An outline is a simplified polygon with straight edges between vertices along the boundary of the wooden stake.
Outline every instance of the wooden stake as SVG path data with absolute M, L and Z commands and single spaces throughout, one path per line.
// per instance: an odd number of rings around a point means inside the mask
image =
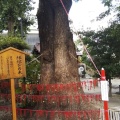
M 11 92 L 12 106 L 12 114 L 13 120 L 17 120 L 16 115 L 16 106 L 15 93 L 15 86 L 14 79 L 10 79 L 11 85 Z

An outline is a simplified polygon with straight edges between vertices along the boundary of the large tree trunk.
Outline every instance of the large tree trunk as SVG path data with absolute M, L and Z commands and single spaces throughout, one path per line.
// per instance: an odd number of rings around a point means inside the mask
M 63 84 L 74 82 L 80 82 L 78 74 L 78 67 L 76 59 L 75 60 L 76 56 L 75 46 L 73 42 L 73 36 L 70 30 L 69 25 L 68 17 L 65 12 L 60 2 L 60 0 L 39 0 L 39 9 L 37 14 L 38 20 L 39 31 L 41 50 L 41 58 L 40 60 L 42 65 L 41 68 L 41 83 L 44 84 L 64 83 Z M 52 106 L 52 105 L 43 106 L 42 109 L 53 110 L 71 110 L 70 106 L 71 105 L 67 104 L 59 108 L 57 105 L 57 108 Z M 63 0 L 65 6 L 68 12 L 69 12 L 70 8 L 72 4 L 72 0 Z M 72 110 L 84 109 L 83 108 L 84 105 L 77 105 L 73 103 L 72 108 Z M 68 90 L 67 93 L 68 95 L 72 95 L 77 94 Z M 66 91 L 61 91 L 63 92 L 57 94 L 63 95 L 66 94 Z M 83 93 L 82 87 L 79 92 L 82 93 Z M 51 120 L 57 120 L 59 119 L 56 117 L 55 118 Z M 63 118 L 62 118 L 58 120 L 63 120 L 65 119 Z M 51 119 L 48 117 L 47 117 L 47 120 Z M 46 120 L 44 117 L 43 120 Z M 72 118 L 71 118 L 72 120 L 74 119 Z
M 38 14 L 37 13 L 38 18 L 39 32 L 40 37 L 41 53 L 42 54 L 41 59 L 42 66 L 41 69 L 41 79 L 42 83 L 57 83 L 55 82 L 63 83 L 67 83 L 72 81 L 77 82 L 79 82 L 78 72 L 78 68 L 77 61 L 74 59 L 76 58 L 75 47 L 73 41 L 73 37 L 69 27 L 69 24 L 68 17 L 65 12 L 59 0 L 40 0 Z M 72 0 L 64 0 L 64 3 L 68 11 L 69 11 L 70 8 L 72 4 Z
M 14 21 L 12 17 L 9 17 L 8 24 L 8 35 L 13 35 L 14 33 Z

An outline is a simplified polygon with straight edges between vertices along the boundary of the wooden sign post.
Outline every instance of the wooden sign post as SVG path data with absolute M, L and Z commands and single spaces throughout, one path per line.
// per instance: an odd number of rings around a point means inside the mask
M 25 59 L 25 55 L 28 54 L 24 52 L 19 50 L 12 47 L 10 47 L 4 50 L 0 51 L 0 80 L 10 79 L 11 85 L 11 94 L 12 104 L 12 108 L 13 120 L 16 120 L 17 119 L 16 114 L 16 106 L 15 93 L 15 89 L 14 78 L 19 78 L 26 77 Z

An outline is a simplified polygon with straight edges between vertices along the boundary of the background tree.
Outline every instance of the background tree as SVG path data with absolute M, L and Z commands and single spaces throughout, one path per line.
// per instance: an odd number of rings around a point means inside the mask
M 5 36 L 0 36 L 0 50 L 1 50 L 5 49 L 9 47 L 13 47 L 20 50 L 30 49 L 28 44 L 19 37 L 15 37 Z
M 38 59 L 36 58 L 34 57 L 36 56 L 28 56 L 30 57 L 29 60 L 27 58 L 26 71 L 27 73 L 26 82 L 28 82 L 32 84 L 36 84 L 40 82 L 40 63 Z
M 104 4 L 104 6 L 108 9 L 106 11 L 101 13 L 98 18 L 98 20 L 104 19 L 103 18 L 108 16 L 109 15 L 114 15 L 114 17 L 113 21 L 118 23 L 120 20 L 120 4 L 119 0 L 101 0 L 102 4 Z
M 6 0 L 0 0 L 0 32 L 2 32 L 4 30 L 8 30 L 8 33 L 12 33 L 12 34 L 16 31 L 20 31 L 20 21 L 17 19 L 21 18 L 22 22 L 24 27 L 23 26 L 23 31 L 26 31 L 27 30 L 29 25 L 33 24 L 33 20 L 29 18 L 31 17 L 28 16 L 32 15 L 28 12 L 31 11 L 33 9 L 32 4 L 35 3 L 31 1 L 33 0 L 8 0 L 10 1 Z
M 118 24 L 113 23 L 111 26 L 103 30 L 101 30 L 95 33 L 96 32 L 90 31 L 86 32 L 83 34 L 87 37 L 83 38 L 83 42 L 87 45 L 87 47 L 95 62 L 99 70 L 103 67 L 105 68 L 106 72 L 106 78 L 109 82 L 110 90 L 110 97 L 111 95 L 111 79 L 114 77 L 119 77 L 120 72 L 120 58 L 119 54 L 120 48 L 119 46 L 120 42 L 120 33 L 119 35 L 120 29 L 120 25 Z M 90 62 L 90 66 L 92 67 L 93 66 Z

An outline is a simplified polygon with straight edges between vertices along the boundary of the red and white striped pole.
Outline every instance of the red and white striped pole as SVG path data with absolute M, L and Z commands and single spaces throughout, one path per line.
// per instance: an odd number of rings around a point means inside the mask
M 108 107 L 108 88 L 106 79 L 104 67 L 103 69 L 102 67 L 101 72 L 101 89 L 102 99 L 104 103 L 104 116 L 105 120 L 109 120 L 109 116 Z

